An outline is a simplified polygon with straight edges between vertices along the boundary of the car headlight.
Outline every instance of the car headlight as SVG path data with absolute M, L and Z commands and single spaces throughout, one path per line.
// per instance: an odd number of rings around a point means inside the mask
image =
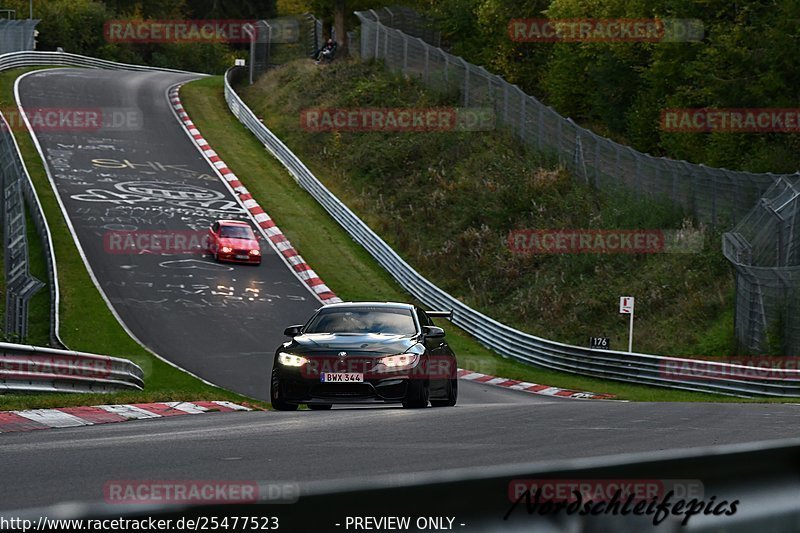
M 298 367 L 302 366 L 308 362 L 308 359 L 303 357 L 283 352 L 279 352 L 278 359 L 279 363 L 285 366 Z
M 229 247 L 226 246 L 222 247 L 220 251 L 223 253 L 227 254 L 232 252 L 232 249 Z
M 415 354 L 410 354 L 405 354 L 383 357 L 377 361 L 388 368 L 396 368 L 410 366 L 416 363 L 418 356 Z
M 261 255 L 260 250 L 259 250 L 254 249 L 249 251 L 250 255 L 255 256 L 259 256 Z

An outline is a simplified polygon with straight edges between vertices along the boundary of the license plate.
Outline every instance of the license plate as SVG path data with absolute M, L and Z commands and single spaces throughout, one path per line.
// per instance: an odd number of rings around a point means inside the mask
M 363 373 L 321 373 L 321 382 L 334 383 L 348 383 L 355 382 L 360 383 L 364 381 Z
M 248 259 L 248 256 L 246 255 L 236 255 L 235 257 L 240 260 L 244 260 Z

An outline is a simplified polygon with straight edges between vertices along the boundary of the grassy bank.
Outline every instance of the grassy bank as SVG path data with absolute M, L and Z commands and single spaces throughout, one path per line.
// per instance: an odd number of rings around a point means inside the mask
M 383 132 L 313 132 L 299 126 L 302 110 L 317 108 L 424 108 L 459 105 L 454 95 L 431 92 L 414 79 L 387 72 L 380 65 L 340 61 L 324 69 L 307 61 L 292 63 L 263 77 L 256 85 L 242 89 L 243 98 L 333 191 L 421 273 L 464 302 L 518 329 L 570 344 L 585 345 L 590 336 L 610 337 L 613 348 L 627 347 L 627 317 L 617 314 L 619 295 L 637 296 L 635 349 L 642 352 L 684 356 L 720 356 L 730 354 L 733 345 L 732 326 L 733 278 L 730 266 L 721 254 L 720 234 L 696 225 L 673 205 L 617 191 L 613 194 L 599 192 L 575 179 L 553 161 L 525 147 L 503 131 Z M 557 230 L 651 229 L 700 232 L 703 243 L 695 253 L 518 255 L 510 250 L 507 241 L 509 232 L 520 229 Z

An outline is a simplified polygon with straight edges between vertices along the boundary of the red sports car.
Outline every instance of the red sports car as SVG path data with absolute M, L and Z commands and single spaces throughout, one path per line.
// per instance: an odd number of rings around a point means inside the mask
M 216 261 L 226 261 L 248 263 L 257 265 L 261 263 L 261 254 L 258 239 L 248 223 L 242 221 L 228 220 L 218 220 L 209 228 L 208 250 Z

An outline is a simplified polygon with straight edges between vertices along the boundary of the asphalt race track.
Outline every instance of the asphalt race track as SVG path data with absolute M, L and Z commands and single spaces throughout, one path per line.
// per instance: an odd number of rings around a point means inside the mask
M 282 332 L 288 324 L 303 323 L 320 303 L 266 242 L 262 244 L 262 266 L 218 264 L 198 253 L 154 254 L 121 253 L 123 232 L 132 231 L 149 237 L 151 231 L 203 232 L 218 218 L 246 218 L 246 214 L 183 131 L 170 108 L 165 92 L 171 85 L 193 79 L 186 75 L 69 69 L 34 72 L 20 81 L 19 93 L 23 108 L 102 109 L 104 117 L 121 122 L 99 130 L 90 128 L 34 128 L 51 175 L 95 278 L 120 318 L 138 340 L 154 352 L 213 383 L 253 397 L 268 399 L 268 379 L 275 347 L 284 340 Z
M 66 501 L 103 501 L 103 485 L 110 480 L 196 480 L 255 481 L 263 484 L 289 482 L 303 484 L 309 482 L 552 460 L 776 439 L 796 435 L 800 420 L 800 406 L 769 404 L 634 403 L 541 398 L 510 390 L 470 384 L 469 395 L 454 408 L 410 410 L 394 407 L 338 409 L 326 411 L 223 413 L 0 435 L 0 476 L 13 482 L 13 490 L 0 490 L 0 509 L 18 509 Z
M 8 510 L 47 505 L 64 501 L 103 501 L 103 485 L 110 480 L 242 480 L 308 483 L 316 481 L 616 454 L 796 437 L 800 421 L 800 406 L 776 404 L 633 403 L 550 398 L 461 381 L 459 404 L 453 408 L 410 410 L 395 407 L 339 408 L 329 411 L 227 413 L 25 433 L 0 435 L 0 478 L 15 482 L 2 484 L 0 508 Z M 191 77 L 159 73 L 131 73 L 57 68 L 28 75 L 19 84 L 23 107 L 107 108 L 132 110 L 142 116 L 140 128 L 112 128 L 101 131 L 41 131 L 37 134 L 59 194 L 92 271 L 118 316 L 136 337 L 154 352 L 214 383 L 259 398 L 267 398 L 271 355 L 286 325 L 303 321 L 320 304 L 266 245 L 262 267 L 221 266 L 200 255 L 110 254 L 103 236 L 114 230 L 204 230 L 215 217 L 243 218 L 245 214 L 181 130 L 168 105 L 167 88 Z

